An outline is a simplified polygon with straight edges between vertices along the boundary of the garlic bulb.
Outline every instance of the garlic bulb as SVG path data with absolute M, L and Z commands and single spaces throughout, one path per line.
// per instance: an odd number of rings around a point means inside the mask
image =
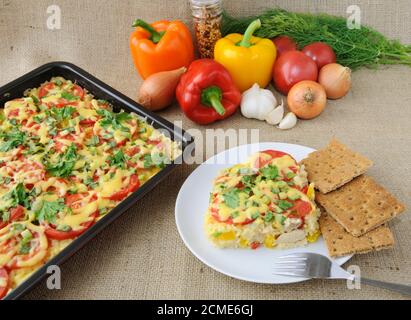
M 251 118 L 261 120 L 265 120 L 267 116 L 277 105 L 277 101 L 274 95 L 271 91 L 266 89 L 260 88 L 258 84 L 254 84 L 250 89 L 246 90 L 243 94 L 241 104 L 241 111 L 244 117 Z
M 289 112 L 280 123 L 278 126 L 279 129 L 285 130 L 293 128 L 297 123 L 297 118 L 295 114 L 291 112 Z
M 276 125 L 280 123 L 284 116 L 284 102 L 282 101 L 281 105 L 277 107 L 267 114 L 267 115 L 265 119 L 267 123 L 272 125 Z

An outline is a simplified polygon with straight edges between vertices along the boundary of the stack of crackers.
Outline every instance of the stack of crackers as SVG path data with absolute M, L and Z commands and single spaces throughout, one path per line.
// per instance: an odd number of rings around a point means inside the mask
M 311 153 L 308 157 L 302 161 L 308 173 L 308 180 L 314 183 L 317 190 L 316 201 L 322 211 L 320 222 L 320 228 L 326 243 L 330 256 L 335 257 L 358 253 L 364 253 L 393 247 L 394 238 L 386 223 L 404 211 L 405 207 L 391 194 L 383 187 L 376 183 L 370 176 L 364 175 L 368 168 L 372 167 L 372 162 L 363 156 L 350 150 L 344 145 L 334 139 L 325 149 Z

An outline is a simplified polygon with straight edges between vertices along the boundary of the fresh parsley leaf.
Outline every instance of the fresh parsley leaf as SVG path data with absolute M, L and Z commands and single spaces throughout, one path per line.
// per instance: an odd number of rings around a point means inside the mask
M 229 207 L 235 209 L 233 208 L 237 208 L 239 205 L 239 189 L 234 188 L 227 192 L 223 194 L 225 204 Z
M 14 207 L 18 205 L 21 205 L 27 208 L 30 208 L 29 195 L 29 194 L 25 189 L 22 183 L 20 183 L 16 185 L 16 186 L 13 190 L 3 196 L 3 200 L 12 199 L 12 207 Z
M 100 141 L 99 142 L 99 137 L 97 135 L 93 135 L 87 142 L 87 146 L 96 146 L 98 145 Z
M 146 154 L 146 156 L 145 154 L 143 158 L 144 164 L 144 168 L 151 168 L 149 167 L 153 166 L 153 162 L 152 158 L 150 154 Z
M 46 169 L 50 175 L 57 177 L 62 177 L 64 178 L 70 176 L 71 173 L 74 168 L 76 160 L 77 160 L 77 155 L 76 146 L 72 143 L 67 149 L 64 154 L 60 156 L 60 158 L 58 162 L 54 164 L 48 163 L 46 163 Z
M 254 175 L 247 175 L 242 177 L 241 182 L 242 182 L 244 186 L 251 188 L 254 186 L 256 176 Z
M 16 128 L 14 128 L 11 132 L 7 133 L 1 133 L 0 136 L 4 141 L 0 146 L 0 152 L 6 152 L 11 150 L 21 145 L 25 144 L 27 138 L 25 133 L 21 131 Z
M 55 85 L 56 84 L 58 86 L 60 86 L 64 83 L 59 79 L 57 79 L 53 81 Z
M 293 205 L 293 204 L 285 200 L 279 200 L 278 204 L 278 208 L 279 207 L 284 210 L 286 210 L 294 206 Z
M 260 215 L 260 214 L 261 213 L 257 212 L 253 214 L 252 215 L 251 217 L 253 220 L 257 219 Z
M 122 122 L 132 119 L 132 116 L 128 113 L 124 112 L 116 113 L 103 109 L 98 109 L 97 112 L 103 119 L 100 120 L 100 124 L 103 128 L 107 128 L 111 125 L 113 129 L 118 129 L 126 131 L 130 131 L 127 127 L 123 126 Z
M 31 249 L 30 241 L 28 242 L 21 241 L 19 250 L 19 254 L 24 255 L 29 253 Z
M 60 108 L 53 107 L 51 110 L 51 116 L 60 122 L 71 118 L 71 115 L 77 110 L 73 107 L 69 106 L 67 107 L 68 106 Z
M 95 189 L 97 187 L 98 183 L 95 182 L 92 177 L 88 177 L 84 180 L 84 184 L 89 187 L 93 189 Z
M 74 101 L 80 98 L 70 93 L 66 92 L 62 92 L 61 94 L 61 98 L 62 98 L 68 101 Z
M 125 167 L 125 163 L 126 159 L 124 154 L 122 150 L 119 150 L 118 152 L 108 158 L 109 164 L 112 166 L 123 168 Z
M 24 237 L 23 238 L 20 243 L 19 254 L 27 254 L 30 252 L 31 248 L 30 242 L 33 237 L 32 233 L 27 229 L 20 234 Z
M 59 212 L 63 211 L 65 207 L 63 198 L 58 200 L 58 201 L 49 202 L 45 201 L 43 201 L 40 209 L 35 212 L 35 216 L 37 220 L 41 222 L 46 221 L 55 224 L 56 222 L 56 216 Z
M 5 212 L 1 215 L 1 219 L 4 223 L 5 222 L 10 220 L 10 213 L 11 212 L 7 211 Z
M 287 179 L 291 179 L 295 177 L 296 175 L 296 174 L 292 172 L 288 172 L 286 175 Z
M 265 222 L 269 222 L 273 220 L 274 216 L 272 212 L 269 211 L 269 213 L 268 211 L 264 217 Z
M 263 167 L 260 171 L 263 177 L 268 178 L 266 179 L 271 180 L 275 179 L 278 175 L 278 170 L 277 166 L 273 165 L 270 165 Z
M 56 229 L 58 231 L 68 232 L 72 230 L 72 228 L 70 226 L 66 225 L 58 225 Z
M 39 104 L 39 101 L 37 97 L 33 95 L 31 97 L 33 101 L 36 105 Z

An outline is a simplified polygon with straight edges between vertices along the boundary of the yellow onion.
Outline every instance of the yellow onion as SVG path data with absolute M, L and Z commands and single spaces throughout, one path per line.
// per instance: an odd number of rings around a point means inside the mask
M 184 67 L 174 70 L 161 72 L 153 74 L 146 78 L 139 90 L 139 95 L 137 101 L 146 108 L 150 110 L 155 111 L 163 109 L 168 106 L 174 101 L 176 88 L 182 75 L 187 69 Z
M 318 81 L 324 88 L 329 99 L 338 99 L 344 97 L 348 93 L 351 88 L 352 83 L 351 78 L 351 69 L 336 63 L 326 65 L 321 68 L 319 75 Z

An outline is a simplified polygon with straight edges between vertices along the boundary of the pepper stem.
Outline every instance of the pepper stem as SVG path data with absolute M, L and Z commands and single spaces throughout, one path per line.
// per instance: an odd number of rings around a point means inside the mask
M 262 20 L 258 19 L 250 23 L 250 24 L 247 28 L 240 43 L 238 45 L 242 47 L 246 47 L 247 48 L 251 46 L 251 38 L 254 32 L 261 27 L 261 21 Z
M 201 103 L 204 105 L 209 106 L 214 108 L 216 112 L 220 115 L 224 115 L 225 113 L 225 109 L 222 103 L 221 102 L 222 96 L 222 92 L 220 88 L 215 86 L 211 86 L 203 90 L 201 94 Z
M 154 43 L 158 43 L 161 39 L 163 36 L 165 32 L 159 32 L 155 30 L 152 26 L 143 20 L 142 19 L 138 19 L 136 20 L 135 20 L 132 26 L 135 27 L 140 27 L 144 29 L 148 32 L 150 33 L 150 40 Z

